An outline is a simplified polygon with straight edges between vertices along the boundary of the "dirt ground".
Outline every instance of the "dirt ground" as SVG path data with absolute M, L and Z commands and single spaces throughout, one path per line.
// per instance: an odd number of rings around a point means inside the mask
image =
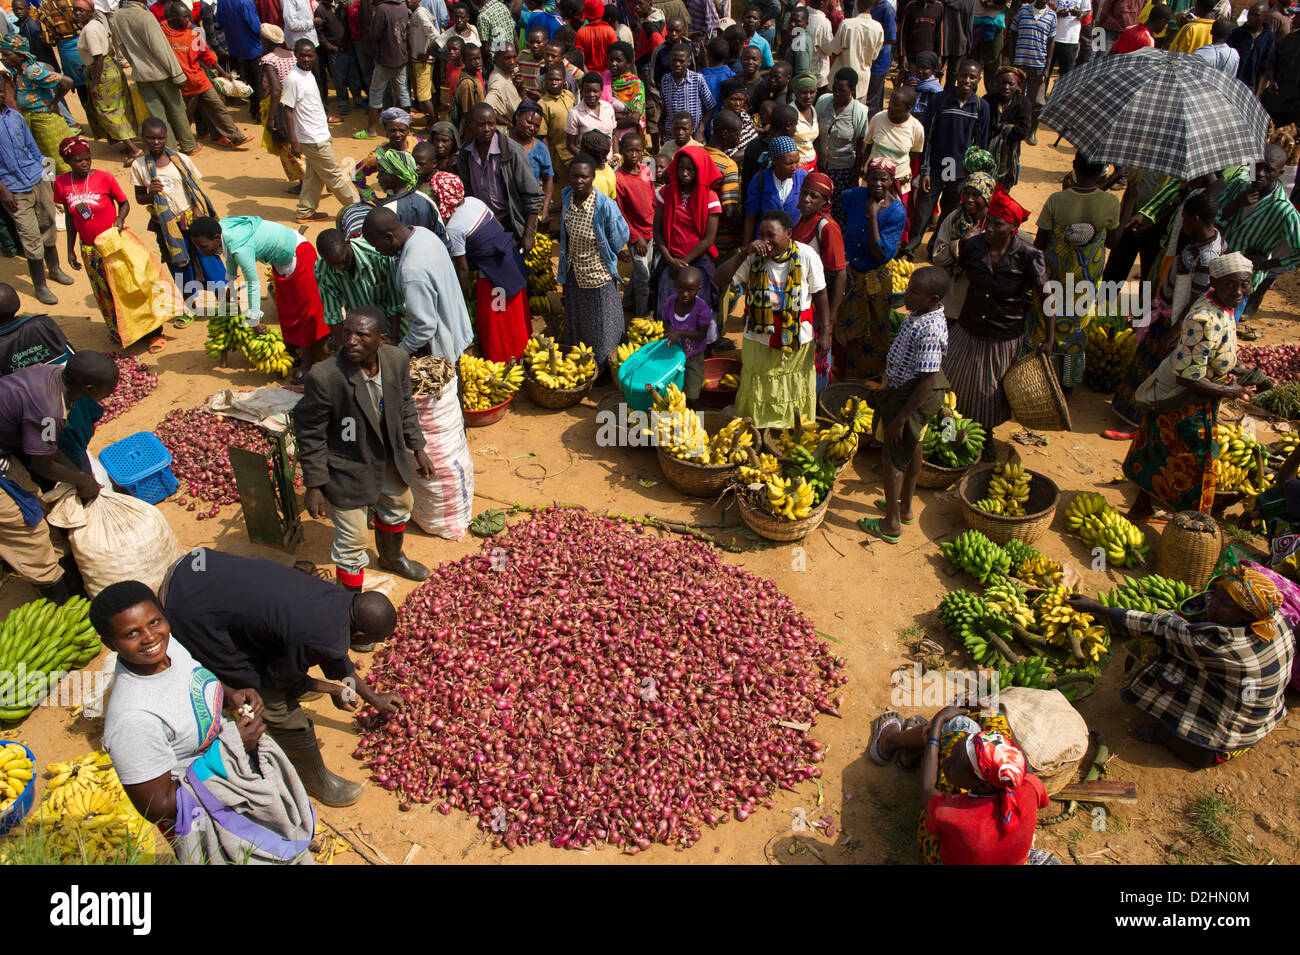
M 536 847 L 511 852 L 494 848 L 463 812 L 443 816 L 430 806 L 402 814 L 393 795 L 369 783 L 358 805 L 319 813 L 341 831 L 356 826 L 386 859 L 400 863 L 417 844 L 414 862 L 535 863 L 916 863 L 917 779 L 896 767 L 877 768 L 864 756 L 870 720 L 890 703 L 890 672 L 910 664 L 907 643 L 923 634 L 949 648 L 949 666 L 965 665 L 932 612 L 945 590 L 971 585 L 947 566 L 937 545 L 966 529 L 954 492 L 921 491 L 917 519 L 899 547 L 867 542 L 855 525 L 881 490 L 878 453 L 860 456 L 843 476 L 824 526 L 798 547 L 781 546 L 725 557 L 762 576 L 776 578 L 817 628 L 835 638 L 849 665 L 842 720 L 823 716 L 813 732 L 828 746 L 822 783 L 775 795 L 775 807 L 706 833 L 696 847 L 676 853 L 661 846 L 631 858 L 611 850 L 582 852 Z M 1095 693 L 1078 706 L 1092 729 L 1105 734 L 1115 755 L 1109 774 L 1138 784 L 1139 803 L 1110 813 L 1105 831 L 1094 831 L 1083 808 L 1070 822 L 1039 830 L 1037 845 L 1081 864 L 1149 864 L 1223 860 L 1295 862 L 1300 856 L 1295 748 L 1300 745 L 1300 716 L 1291 715 L 1267 740 L 1238 762 L 1194 774 L 1179 767 L 1165 751 L 1129 738 L 1142 715 L 1119 702 L 1120 666 L 1106 671 Z M 723 517 L 710 503 L 684 499 L 663 480 L 652 451 L 598 448 L 594 440 L 594 400 L 564 411 L 544 411 L 520 396 L 502 422 L 469 432 L 479 509 L 507 504 L 581 503 L 591 508 L 710 525 L 739 523 L 734 510 Z M 267 379 L 245 367 L 217 369 L 203 351 L 204 324 L 168 333 L 169 345 L 155 360 L 160 385 L 150 397 L 100 430 L 91 450 L 158 424 L 169 409 L 197 407 L 212 392 L 265 385 Z M 1048 447 L 1023 449 L 1026 465 L 1055 479 L 1065 494 L 1097 490 L 1118 505 L 1132 495 L 1116 478 L 1124 446 L 1099 437 L 1114 422 L 1102 396 L 1080 387 L 1072 402 L 1074 433 L 1052 435 Z M 258 148 L 231 154 L 208 148 L 196 158 L 207 188 L 222 214 L 254 214 L 291 224 L 294 205 L 277 160 Z M 293 555 L 250 544 L 237 507 L 201 524 L 173 502 L 160 505 L 185 547 L 204 545 L 287 562 L 302 558 L 328 565 L 331 529 L 327 521 L 306 520 L 304 540 Z M 103 722 L 74 716 L 66 709 L 42 708 L 2 736 L 24 740 L 42 763 L 73 757 L 99 745 Z M 1036 213 L 1068 167 L 1073 151 L 1044 130 L 1041 146 L 1026 150 L 1017 198 Z M 110 344 L 83 274 L 51 311 L 77 348 L 108 350 Z M 329 765 L 351 779 L 365 774 L 351 756 L 356 737 L 348 718 L 323 700 L 311 704 Z M 1280 280 L 1255 321 L 1265 343 L 1295 340 L 1295 276 Z M 1086 591 L 1109 587 L 1116 575 L 1090 572 L 1082 542 L 1066 535 L 1060 513 L 1038 549 L 1081 569 Z M 1209 793 L 1224 802 L 1231 831 L 1216 844 L 1194 830 L 1188 804 Z M 454 544 L 413 531 L 408 537 L 410 554 L 433 567 L 480 547 L 472 536 Z M 336 133 L 336 154 L 356 159 L 365 146 L 349 137 L 358 126 L 356 114 Z M 31 286 L 19 260 L 6 260 L 0 270 L 32 307 Z M 0 613 L 32 598 L 27 585 L 12 579 L 0 590 Z M 113 172 L 132 194 L 116 153 L 96 143 L 96 166 Z M 801 807 L 809 820 L 831 823 L 795 837 L 790 825 Z M 1000 447 L 1020 427 L 1011 421 L 997 430 Z M 144 214 L 133 208 L 128 223 L 143 235 Z M 400 603 L 413 586 L 399 580 L 393 597 Z M 336 864 L 361 864 L 357 852 L 344 852 Z M 327 197 L 320 208 L 333 214 L 338 205 Z

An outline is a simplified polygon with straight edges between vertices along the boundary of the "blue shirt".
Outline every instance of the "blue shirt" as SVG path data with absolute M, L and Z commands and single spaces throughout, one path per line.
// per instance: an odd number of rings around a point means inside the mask
M 715 66 L 709 66 L 698 71 L 699 75 L 703 78 L 711 93 L 716 103 L 722 103 L 720 89 L 723 82 L 737 75 L 728 65 Z
M 705 111 L 712 110 L 717 103 L 702 75 L 689 69 L 679 85 L 671 73 L 666 73 L 659 83 L 664 104 L 662 127 L 666 131 L 671 129 L 673 115 L 678 112 L 685 111 L 690 113 L 694 123 L 698 125 Z
M 972 144 L 987 149 L 990 123 L 990 110 L 987 102 L 973 93 L 964 105 L 959 103 L 955 90 L 946 90 L 932 101 L 923 120 L 926 131 L 926 141 L 920 164 L 920 172 L 939 176 L 944 182 L 964 180 L 964 154 Z
M 545 143 L 538 137 L 527 154 L 535 177 L 540 185 L 544 177 L 554 177 L 554 170 L 549 151 Z
M 907 219 L 907 214 L 901 201 L 896 199 L 876 218 L 884 254 L 883 258 L 875 256 L 867 246 L 869 233 L 866 217 L 868 213 L 869 193 L 867 187 L 856 187 L 845 191 L 842 195 L 842 207 L 846 215 L 844 234 L 846 257 L 851 268 L 858 272 L 866 272 L 878 268 L 895 257 Z
M 748 39 L 745 45 L 757 47 L 760 50 L 762 57 L 761 65 L 763 69 L 771 68 L 774 64 L 771 47 L 767 39 L 760 33 L 756 32 L 753 36 Z
M 879 76 L 888 73 L 891 65 L 892 45 L 896 41 L 897 35 L 896 23 L 897 15 L 893 6 L 888 0 L 882 0 L 870 10 L 871 16 L 880 24 L 884 32 L 885 43 L 881 52 L 871 65 L 871 76 Z
M 41 180 L 44 172 L 43 158 L 20 112 L 0 105 L 0 182 L 13 193 L 24 193 L 32 191 Z
M 526 12 L 520 17 L 520 21 L 525 39 L 534 26 L 540 26 L 546 29 L 549 41 L 560 27 L 565 25 L 565 21 L 553 11 L 543 10 L 539 11 Z
M 216 19 L 218 25 L 224 33 L 229 51 L 233 58 L 244 60 L 256 60 L 264 54 L 260 34 L 261 22 L 253 0 L 221 0 L 217 8 Z
M 917 98 L 911 110 L 912 114 L 917 115 L 923 118 L 931 102 L 935 95 L 943 92 L 943 86 L 933 75 L 930 79 L 918 81 L 916 88 Z
M 450 26 L 450 15 L 445 0 L 421 0 L 420 5 L 433 15 L 435 21 L 439 28 L 444 30 Z
M 760 217 L 768 211 L 783 210 L 789 215 L 793 223 L 797 224 L 799 220 L 798 200 L 807 171 L 803 169 L 796 169 L 793 176 L 793 184 L 786 199 L 782 201 L 777 190 L 776 180 L 771 169 L 764 169 L 748 183 L 745 192 L 744 211 L 746 215 L 753 213 Z M 756 227 L 753 238 L 758 236 Z

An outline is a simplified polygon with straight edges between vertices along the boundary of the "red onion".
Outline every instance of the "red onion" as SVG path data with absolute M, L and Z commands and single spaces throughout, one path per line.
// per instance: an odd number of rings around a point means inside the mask
M 398 794 L 399 806 L 433 803 L 443 814 L 462 808 L 508 848 L 542 842 L 574 850 L 607 843 L 631 854 L 656 842 L 685 848 L 698 841 L 704 827 L 747 818 L 781 789 L 821 775 L 822 742 L 776 722 L 815 724 L 821 711 L 833 713 L 845 663 L 816 638 L 813 626 L 772 583 L 721 561 L 711 546 L 694 540 L 663 540 L 633 526 L 575 509 L 550 509 L 486 542 L 481 552 L 442 566 L 403 603 L 395 636 L 377 655 L 367 682 L 404 697 L 406 708 L 388 718 L 367 707 L 360 715 L 361 737 L 354 756 L 365 761 L 376 783 Z
M 172 409 L 155 429 L 156 435 L 173 455 L 172 472 L 184 485 L 190 500 L 178 499 L 177 503 L 192 512 L 197 510 L 196 520 L 215 518 L 221 505 L 237 503 L 240 499 L 227 449 L 231 445 L 245 448 L 261 454 L 269 454 L 270 442 L 266 433 L 251 423 L 207 412 L 201 409 Z
M 1289 344 L 1263 346 L 1239 345 L 1238 358 L 1242 364 L 1255 367 L 1276 384 L 1282 384 L 1300 380 L 1300 346 Z
M 150 373 L 150 366 L 139 362 L 134 356 L 117 353 L 109 353 L 119 368 L 119 380 L 115 391 L 103 403 L 104 413 L 97 423 L 97 427 L 112 420 L 120 415 L 154 391 L 157 385 L 157 375 Z

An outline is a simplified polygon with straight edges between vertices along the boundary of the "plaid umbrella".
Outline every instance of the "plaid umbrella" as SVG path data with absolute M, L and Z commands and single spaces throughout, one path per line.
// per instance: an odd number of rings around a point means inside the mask
M 1108 55 L 1070 71 L 1052 90 L 1041 116 L 1042 123 L 1063 133 L 1089 160 L 1169 174 L 1184 181 L 1231 166 L 1262 161 L 1269 118 L 1246 85 L 1194 55 L 1145 48 L 1121 55 Z

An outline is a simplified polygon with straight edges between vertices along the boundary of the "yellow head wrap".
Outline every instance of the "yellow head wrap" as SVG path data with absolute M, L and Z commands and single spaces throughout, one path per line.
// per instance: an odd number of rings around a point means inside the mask
M 1220 577 L 1217 582 L 1239 607 L 1254 617 L 1255 621 L 1249 628 L 1264 640 L 1271 640 L 1278 634 L 1274 616 L 1282 606 L 1283 598 L 1273 581 L 1259 571 L 1243 567 L 1239 567 Z

